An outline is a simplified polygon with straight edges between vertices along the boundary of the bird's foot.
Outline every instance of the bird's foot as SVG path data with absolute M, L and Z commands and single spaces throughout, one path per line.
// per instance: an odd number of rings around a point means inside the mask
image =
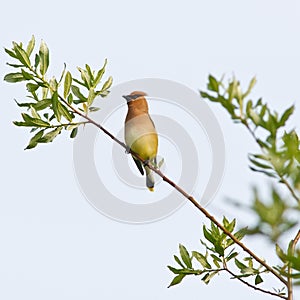
M 125 153 L 128 154 L 130 153 L 130 147 L 126 146 Z
M 149 165 L 150 161 L 150 159 L 146 160 L 143 162 L 143 165 L 144 167 Z

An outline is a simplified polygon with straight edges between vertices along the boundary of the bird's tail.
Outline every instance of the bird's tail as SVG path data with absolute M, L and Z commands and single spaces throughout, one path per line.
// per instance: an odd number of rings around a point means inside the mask
M 153 192 L 154 190 L 154 185 L 155 183 L 153 173 L 148 167 L 145 167 L 146 173 L 146 185 L 149 190 L 149 191 Z

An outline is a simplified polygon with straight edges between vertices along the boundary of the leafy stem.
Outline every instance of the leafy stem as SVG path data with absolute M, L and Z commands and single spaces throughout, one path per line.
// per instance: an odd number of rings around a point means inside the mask
M 236 279 L 245 285 L 253 289 L 261 292 L 267 294 L 284 299 L 288 299 L 287 297 L 279 293 L 277 293 L 267 290 L 265 290 L 255 285 L 251 284 L 239 276 L 235 274 L 230 270 L 226 267 L 224 267 L 224 271 L 225 270 L 231 275 L 233 279 Z

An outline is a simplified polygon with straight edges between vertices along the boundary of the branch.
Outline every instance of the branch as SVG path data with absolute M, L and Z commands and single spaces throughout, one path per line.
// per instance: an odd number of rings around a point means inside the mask
M 264 293 L 274 296 L 284 299 L 289 300 L 289 298 L 288 298 L 283 295 L 278 294 L 268 290 L 265 290 L 249 283 L 236 275 L 226 267 L 225 268 L 225 269 L 229 274 L 233 276 L 232 279 L 236 279 L 238 280 L 249 287 L 253 289 L 261 292 Z
M 153 166 L 150 162 L 143 159 L 135 152 L 128 148 L 125 143 L 124 143 L 118 139 L 101 125 L 96 122 L 88 116 L 76 109 L 67 102 L 64 98 L 59 95 L 60 100 L 77 114 L 101 130 L 112 139 L 125 149 L 136 158 L 142 162 L 144 166 L 146 166 L 161 177 L 161 178 L 175 189 L 187 199 L 199 210 L 220 229 L 228 236 L 238 245 L 271 273 L 280 280 L 283 284 L 287 284 L 286 280 L 262 259 L 256 255 L 248 248 L 237 238 L 220 223 L 190 195 L 184 190 L 161 172 L 160 170 Z
M 289 275 L 287 280 L 288 298 L 286 299 L 291 300 L 293 299 L 293 281 L 291 276 L 292 274 L 292 269 L 291 264 L 288 264 L 288 275 Z M 291 256 L 295 255 L 294 254 L 295 248 L 300 239 L 300 230 L 299 230 L 296 235 L 294 239 L 291 242 Z

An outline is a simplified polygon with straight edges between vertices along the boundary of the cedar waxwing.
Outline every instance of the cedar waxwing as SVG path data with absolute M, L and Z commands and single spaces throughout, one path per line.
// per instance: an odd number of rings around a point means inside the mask
M 125 121 L 125 142 L 128 148 L 137 153 L 142 158 L 145 160 L 156 164 L 156 160 L 158 145 L 158 136 L 156 131 L 155 126 L 151 118 L 148 113 L 148 105 L 145 97 L 147 94 L 139 91 L 135 91 L 128 95 L 123 97 L 127 100 L 128 110 L 127 115 Z M 142 175 L 144 175 L 144 168 L 146 173 L 146 186 L 150 191 L 154 191 L 154 178 L 151 170 L 147 167 L 142 165 L 140 160 L 133 158 L 138 168 Z

